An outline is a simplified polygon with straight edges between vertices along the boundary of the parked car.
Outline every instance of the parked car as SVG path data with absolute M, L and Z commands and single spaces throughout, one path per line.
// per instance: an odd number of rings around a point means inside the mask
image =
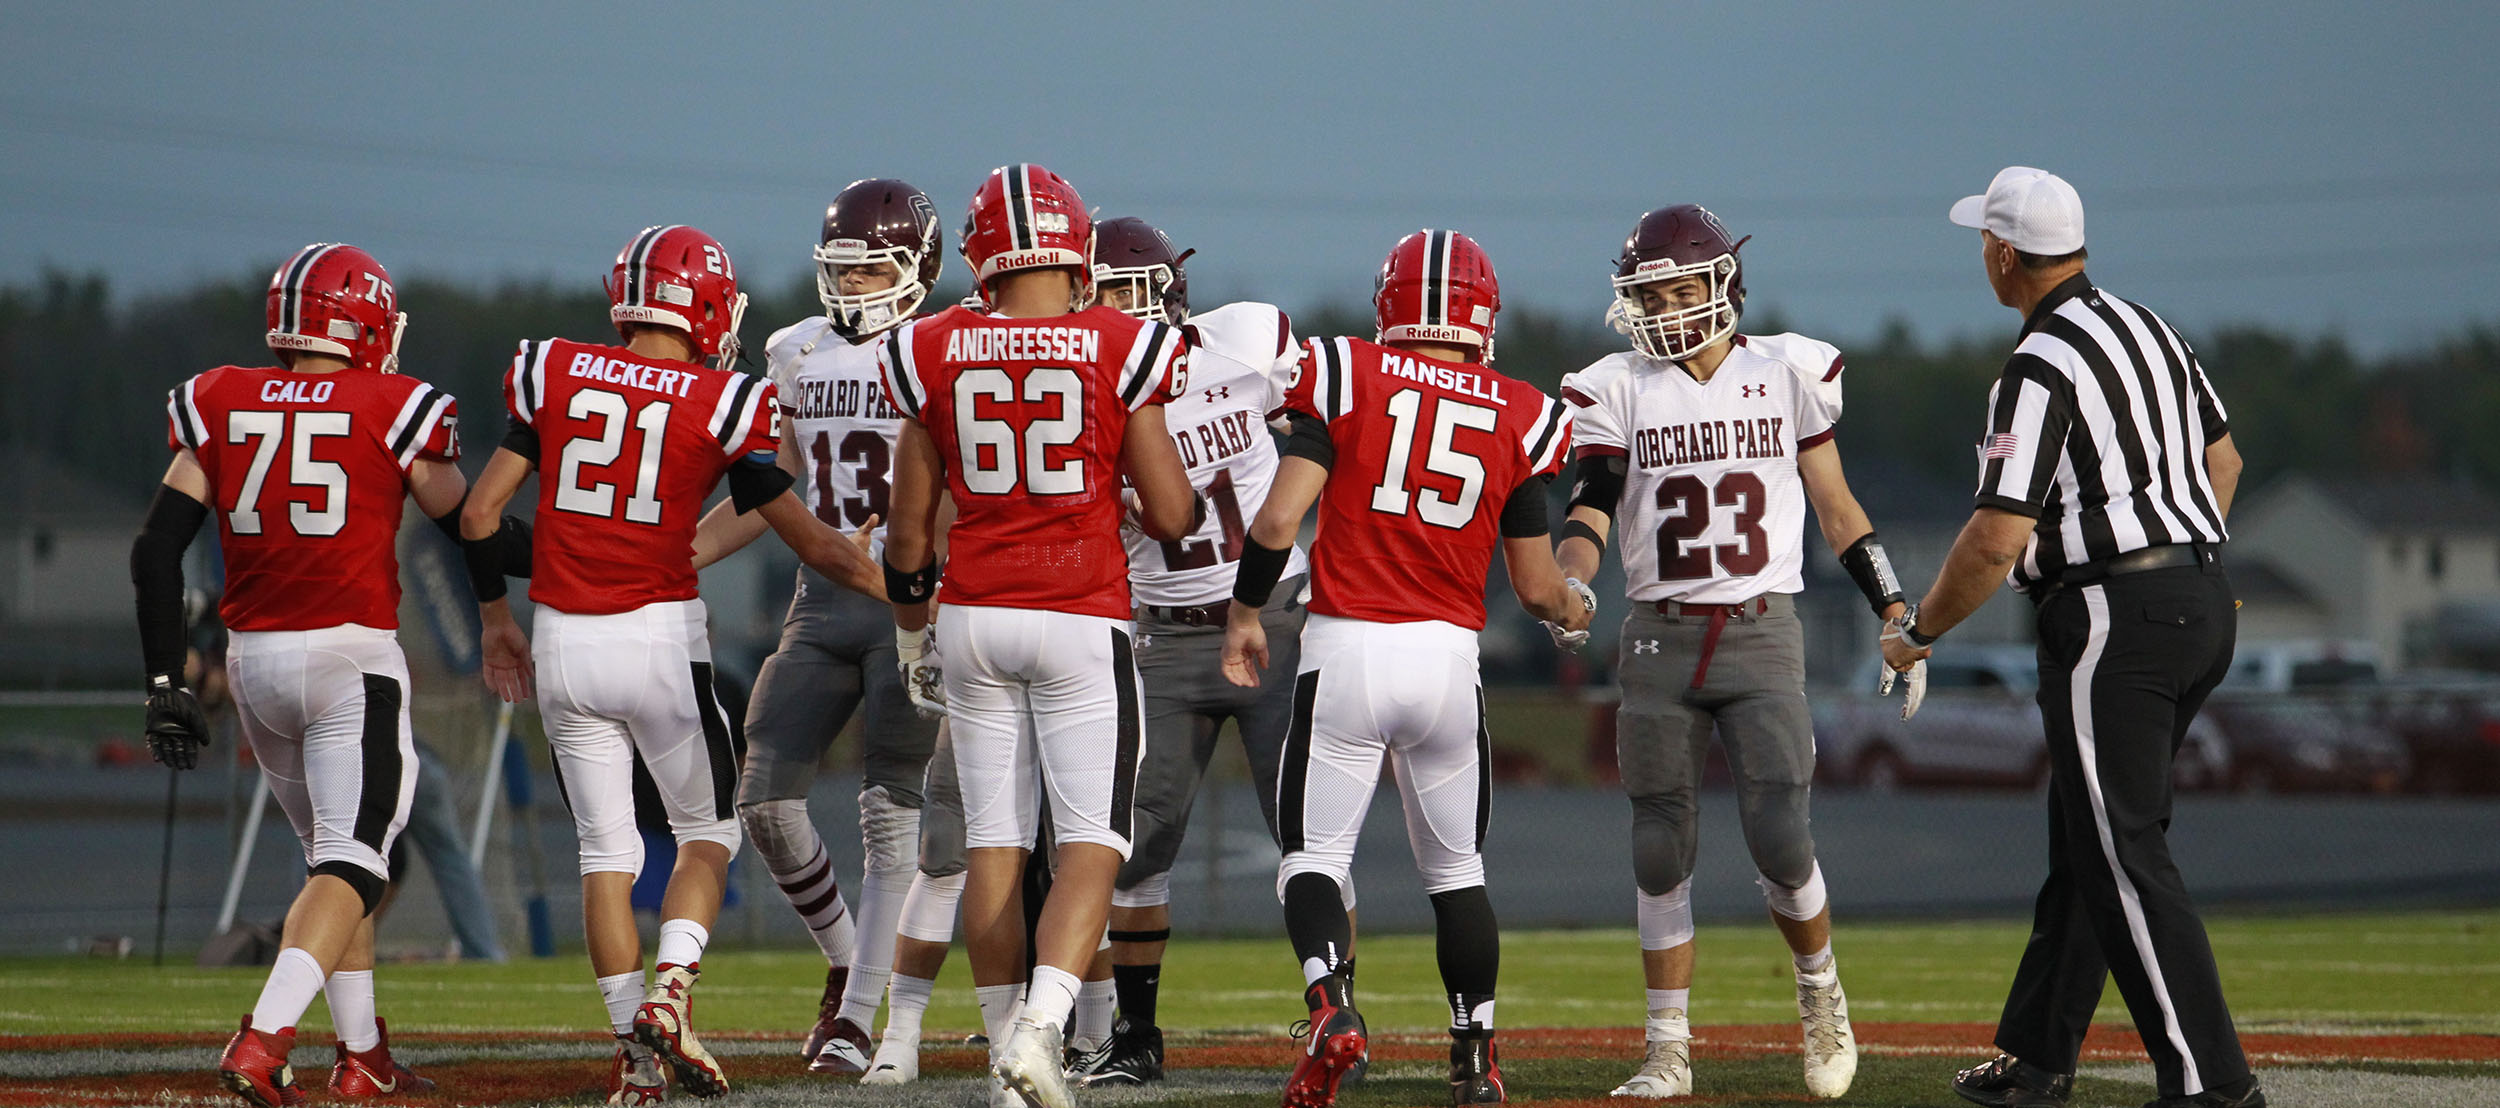
M 2288 692 L 2377 682 L 2380 672 L 2380 659 L 2376 645 L 2368 640 L 2307 639 L 2237 642 L 2232 663 L 2221 688 L 2234 692 Z
M 2404 786 L 2410 791 L 2438 795 L 2500 792 L 2500 679 L 2488 674 L 2415 673 L 2394 679 L 2371 690 L 2367 698 L 2373 717 L 2403 740 L 2412 767 Z
M 1818 779 L 1886 791 L 1909 785 L 1985 785 L 2037 788 L 2048 781 L 2047 749 L 2037 702 L 2036 652 L 2030 646 L 2006 644 L 1944 644 L 1928 662 L 1928 697 L 1915 720 L 1900 720 L 1900 696 L 1876 696 L 1880 661 L 1870 660 L 1847 688 L 1822 690 L 1814 698 Z M 2221 786 L 2230 759 L 2223 731 L 2200 717 L 2174 760 L 2174 781 L 2183 789 Z
M 2393 792 L 2404 783 L 2411 761 L 2404 743 L 2394 732 L 2374 721 L 2362 699 L 2347 696 L 2244 693 L 2232 695 L 2216 694 L 2204 711 L 2219 726 L 2228 743 L 2231 788 L 2243 791 L 2346 791 Z

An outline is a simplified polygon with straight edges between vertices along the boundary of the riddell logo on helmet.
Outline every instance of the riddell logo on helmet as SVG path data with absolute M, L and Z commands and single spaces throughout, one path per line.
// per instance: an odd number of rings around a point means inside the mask
M 1476 339 L 1475 335 L 1461 328 L 1435 325 L 1413 324 L 1403 328 L 1404 337 L 1411 341 L 1423 341 L 1444 340 L 1468 342 Z
M 1635 269 L 1635 274 L 1643 274 L 1675 268 L 1680 264 L 1670 258 L 1661 258 L 1642 262 Z
M 1043 266 L 1068 264 L 1060 259 L 1055 251 L 1024 251 L 998 255 L 991 261 L 992 270 L 1004 271 Z

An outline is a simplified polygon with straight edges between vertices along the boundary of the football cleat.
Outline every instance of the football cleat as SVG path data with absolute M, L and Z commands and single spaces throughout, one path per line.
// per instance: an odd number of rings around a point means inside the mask
M 1451 1101 L 1454 1106 L 1507 1103 L 1506 1092 L 1495 1055 L 1492 1030 L 1485 1029 L 1480 1031 L 1454 1031 L 1450 1073 Z
M 252 1029 L 248 1014 L 242 1019 L 239 1030 L 229 1041 L 218 1063 L 221 1084 L 246 1102 L 264 1108 L 286 1108 L 304 1102 L 304 1095 L 296 1088 L 288 1056 L 294 1044 L 295 1034 L 292 1026 L 273 1033 Z
M 1020 1017 L 1015 1024 L 1005 1047 L 998 1053 L 992 1068 L 993 1075 L 1028 1108 L 1073 1108 L 1073 1101 L 1065 1078 L 1062 1034 L 1060 1029 Z
M 2022 1061 L 2007 1053 L 2001 1053 L 1991 1061 L 1957 1072 L 1952 1081 L 1953 1090 L 1966 1101 L 1991 1108 L 2066 1108 L 2072 1092 L 2073 1075 L 2054 1072 Z
M 866 1031 L 849 1019 L 836 1019 L 833 1024 L 830 1036 L 808 1066 L 810 1073 L 840 1075 L 862 1075 L 869 1069 L 871 1041 Z
M 1367 1032 L 1360 1014 L 1352 1006 L 1340 982 L 1332 994 L 1332 978 L 1323 978 L 1306 989 L 1306 1003 L 1310 1008 L 1310 1019 L 1296 1024 L 1294 1035 L 1308 1034 L 1302 1054 L 1284 1089 L 1282 1108 L 1329 1108 L 1335 1101 L 1337 1090 L 1346 1073 L 1367 1055 Z
M 1690 1095 L 1693 1088 L 1690 1055 L 1690 1041 L 1687 1037 L 1647 1041 L 1645 1061 L 1632 1077 L 1610 1092 L 1611 1097 L 1668 1098 Z
M 819 1014 L 802 1047 L 801 1056 L 812 1063 L 826 1044 L 833 1036 L 842 994 L 846 988 L 849 970 L 847 966 L 833 966 L 828 969 L 825 987 L 820 1000 Z
M 1116 1025 L 1112 1036 L 1103 1049 L 1101 1061 L 1079 1083 L 1086 1088 L 1138 1086 L 1164 1080 L 1162 1065 L 1164 1054 L 1163 1038 L 1159 1028 L 1136 1029 L 1125 1018 Z
M 919 1074 L 917 1037 L 906 1038 L 889 1033 L 881 1042 L 875 1055 L 861 1081 L 862 1085 L 902 1085 L 916 1081 Z
M 372 1050 L 351 1053 L 342 1042 L 335 1045 L 336 1056 L 328 1087 L 332 1093 L 343 1098 L 360 1099 L 432 1094 L 436 1087 L 435 1082 L 415 1073 L 405 1064 L 397 1062 L 390 1053 L 386 1022 L 377 1017 L 376 1024 L 382 1040 Z
M 1846 999 L 1834 964 L 1815 974 L 1800 974 L 1797 980 L 1798 1004 L 1802 1028 L 1804 1082 L 1809 1093 L 1820 1098 L 1837 1098 L 1847 1093 L 1857 1068 L 1857 1048 L 1848 1015 Z
M 635 1038 L 650 1049 L 668 1066 L 680 1088 L 700 1098 L 718 1097 L 729 1092 L 729 1083 L 717 1059 L 697 1040 L 692 1024 L 691 989 L 700 975 L 699 967 L 664 963 L 657 966 L 652 987 L 644 1004 L 638 1009 L 632 1026 Z
M 1108 1060 L 1111 1047 L 1111 1042 L 1107 1039 L 1090 1050 L 1069 1044 L 1062 1052 L 1063 1072 L 1067 1080 L 1081 1086 Z
M 667 1087 L 665 1074 L 655 1053 L 629 1034 L 619 1034 L 617 1050 L 613 1062 L 607 1105 L 640 1106 L 658 1104 L 664 1101 Z

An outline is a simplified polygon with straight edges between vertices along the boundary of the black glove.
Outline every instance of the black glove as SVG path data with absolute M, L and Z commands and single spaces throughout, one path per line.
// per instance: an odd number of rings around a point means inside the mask
M 193 769 L 197 763 L 197 751 L 211 742 L 210 724 L 194 693 L 170 675 L 155 675 L 149 679 L 145 723 L 145 733 L 152 756 L 161 763 L 178 770 Z

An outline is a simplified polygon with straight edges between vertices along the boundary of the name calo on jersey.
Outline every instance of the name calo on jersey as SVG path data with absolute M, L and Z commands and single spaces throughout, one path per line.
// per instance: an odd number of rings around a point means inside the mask
M 1707 383 L 1697 381 L 1675 362 L 1630 352 L 1613 354 L 1563 379 L 1561 392 L 1574 408 L 1580 456 L 1624 456 L 1628 476 L 1614 521 L 1631 600 L 1721 604 L 1801 590 L 1805 501 L 1796 455 L 1831 439 L 1842 410 L 1842 358 L 1834 346 L 1795 334 L 1736 337 L 1727 357 Z
M 875 517 L 881 521 L 873 532 L 871 557 L 881 557 L 886 518 L 890 514 L 891 476 L 903 415 L 886 397 L 877 358 L 878 340 L 854 343 L 833 332 L 831 320 L 817 315 L 773 333 L 766 345 L 768 369 L 791 440 L 785 444 L 801 461 L 803 499 L 819 520 L 848 533 Z
M 320 373 L 226 366 L 198 375 L 172 390 L 168 403 L 170 448 L 192 451 L 208 479 L 227 569 L 220 616 L 236 632 L 314 630 L 350 624 L 396 630 L 400 593 L 395 547 L 408 471 L 420 459 L 448 461 L 459 457 L 454 398 L 413 377 L 354 370 Z
M 771 455 L 779 448 L 778 405 L 773 384 L 748 374 L 639 355 L 625 348 L 553 339 L 522 342 L 504 382 L 509 418 L 538 438 L 539 495 L 534 523 L 532 601 L 570 614 L 615 614 L 653 603 L 697 598 L 691 543 L 706 500 L 731 463 L 752 454 Z
M 1288 409 L 1326 421 L 1336 458 L 1320 500 L 1319 526 L 1312 553 L 1312 613 L 1386 623 L 1437 620 L 1480 631 L 1485 623 L 1484 587 L 1502 510 L 1514 490 L 1534 477 L 1549 477 L 1561 468 L 1574 435 L 1568 407 L 1531 386 L 1479 364 L 1436 361 L 1357 339 L 1337 338 L 1308 341 L 1286 401 Z
M 1229 598 L 1250 522 L 1273 485 L 1280 458 L 1266 421 L 1284 407 L 1284 392 L 1301 357 L 1286 313 L 1271 304 L 1239 302 L 1191 315 L 1182 329 L 1189 353 L 1188 388 L 1165 407 L 1165 421 L 1194 488 L 1208 501 L 1209 511 L 1197 531 L 1179 541 L 1159 542 L 1130 527 L 1121 531 L 1128 557 L 1130 586 L 1137 602 L 1164 607 L 1196 607 Z M 1307 558 L 1297 545 L 1281 576 L 1289 578 L 1307 571 Z
M 876 345 L 887 396 L 895 408 L 923 425 L 937 446 L 957 509 L 942 583 L 950 603 L 1056 611 L 1123 619 L 1131 615 L 1126 558 L 1120 541 L 1120 453 L 1130 414 L 1147 404 L 1166 404 L 1186 386 L 1187 353 L 1176 329 L 1100 306 L 1067 315 L 1034 319 L 1009 318 L 958 306 L 896 328 Z

